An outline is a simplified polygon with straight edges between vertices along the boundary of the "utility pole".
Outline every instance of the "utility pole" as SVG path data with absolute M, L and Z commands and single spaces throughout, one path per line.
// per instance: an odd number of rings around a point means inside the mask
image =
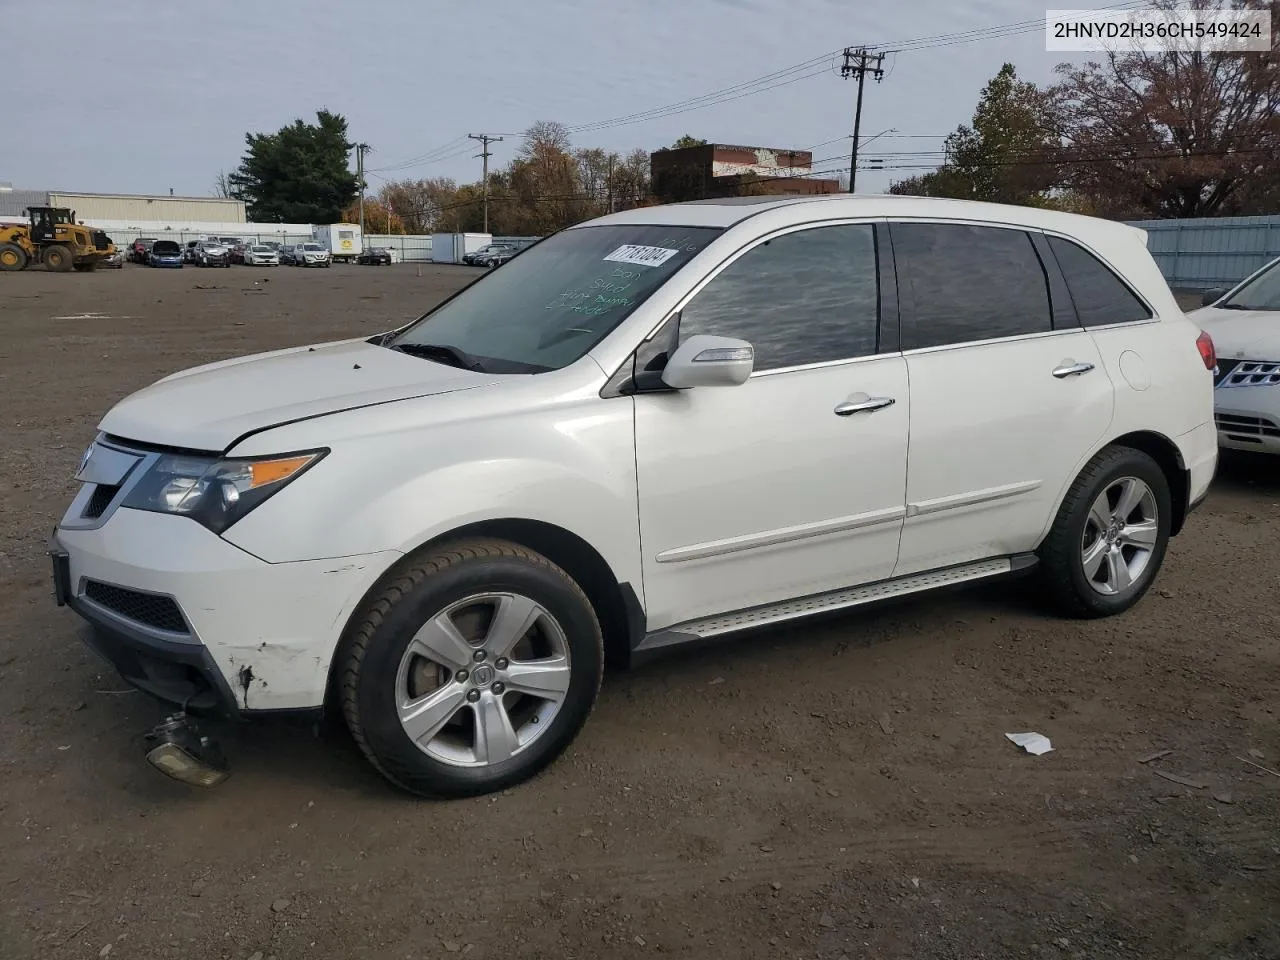
M 882 66 L 885 53 L 871 54 L 864 46 L 856 49 L 850 47 L 844 50 L 844 63 L 841 69 L 842 78 L 856 77 L 858 85 L 851 155 L 849 193 L 855 192 L 856 171 L 865 76 L 870 73 L 878 83 L 882 80 L 884 73 Z
M 487 234 L 489 230 L 489 198 L 488 161 L 491 154 L 488 148 L 490 143 L 503 141 L 503 137 L 492 137 L 484 134 L 478 135 L 468 134 L 468 138 L 477 140 L 482 143 L 482 153 L 474 156 L 483 158 L 483 213 L 484 221 L 483 232 Z
M 365 153 L 369 151 L 371 147 L 366 143 L 360 143 L 355 146 L 357 153 L 357 162 L 359 194 L 359 222 L 362 250 L 365 246 L 364 236 L 365 230 L 364 199 L 365 189 L 364 166 L 363 162 Z
M 608 159 L 608 168 L 606 186 L 607 190 L 608 212 L 613 214 L 614 210 L 614 188 L 613 184 L 614 178 L 614 159 L 611 153 Z

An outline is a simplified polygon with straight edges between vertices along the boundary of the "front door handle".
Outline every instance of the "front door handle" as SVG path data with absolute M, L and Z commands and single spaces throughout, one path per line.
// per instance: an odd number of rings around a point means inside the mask
M 895 399 L 890 397 L 872 397 L 864 401 L 856 402 L 845 402 L 838 405 L 834 408 L 834 413 L 839 416 L 845 417 L 861 412 L 873 411 L 887 407 L 895 403 Z
M 1052 375 L 1056 378 L 1062 379 L 1067 377 L 1080 375 L 1088 372 L 1094 369 L 1094 365 L 1087 362 L 1080 362 L 1057 367 L 1052 371 Z

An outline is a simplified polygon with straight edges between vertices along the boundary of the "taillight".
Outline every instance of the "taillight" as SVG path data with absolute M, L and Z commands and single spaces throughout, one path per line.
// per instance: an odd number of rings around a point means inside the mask
M 1206 370 L 1213 371 L 1216 367 L 1216 350 L 1211 337 L 1207 332 L 1201 331 L 1196 341 L 1196 345 L 1204 363 Z

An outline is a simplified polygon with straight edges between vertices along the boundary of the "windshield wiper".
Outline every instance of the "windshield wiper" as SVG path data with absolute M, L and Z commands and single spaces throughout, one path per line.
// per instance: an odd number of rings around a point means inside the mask
M 436 344 L 399 343 L 391 345 L 390 349 L 448 364 L 449 365 L 478 372 L 484 372 L 484 365 L 476 358 L 458 348 L 448 345 Z

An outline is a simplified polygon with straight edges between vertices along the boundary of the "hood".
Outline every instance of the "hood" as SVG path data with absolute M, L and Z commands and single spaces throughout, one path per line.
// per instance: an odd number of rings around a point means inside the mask
M 1226 359 L 1260 360 L 1280 363 L 1280 311 L 1246 311 L 1205 307 L 1186 314 L 1191 320 L 1212 337 L 1217 355 Z
M 460 369 L 356 340 L 294 348 L 206 365 L 175 374 L 127 397 L 108 412 L 98 426 L 102 431 L 137 442 L 222 452 L 244 434 L 280 424 L 371 405 L 477 387 L 500 381 L 501 377 Z

